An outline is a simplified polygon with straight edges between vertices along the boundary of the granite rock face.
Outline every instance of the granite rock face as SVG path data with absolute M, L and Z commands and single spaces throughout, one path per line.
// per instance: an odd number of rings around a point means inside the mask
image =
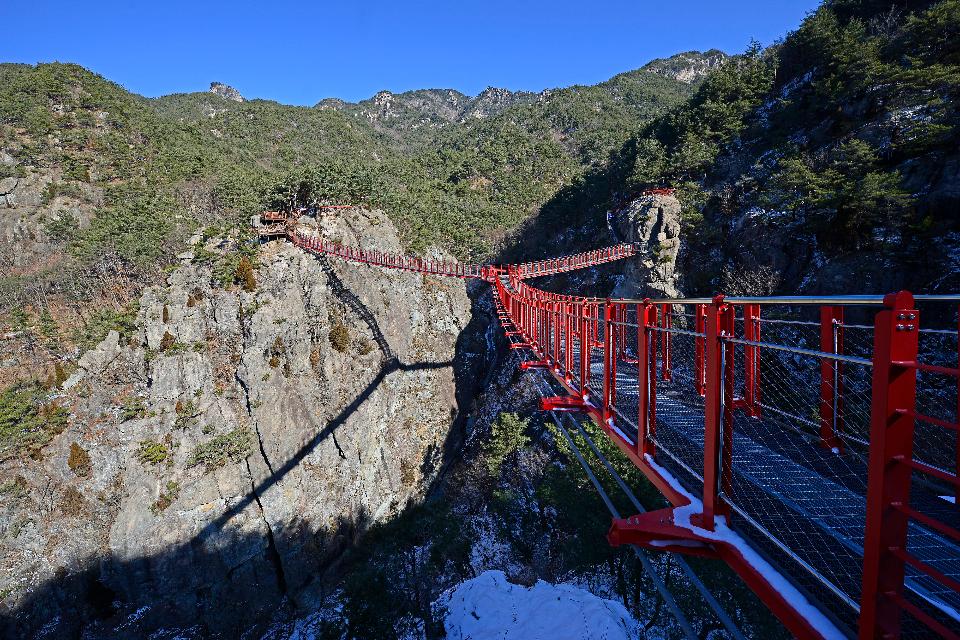
M 649 298 L 679 297 L 676 263 L 681 244 L 680 203 L 674 195 L 651 194 L 641 196 L 616 213 L 611 222 L 620 240 L 637 244 L 637 256 L 626 265 L 623 279 L 613 293 L 613 297 L 636 298 Z
M 245 100 L 238 90 L 226 84 L 218 82 L 211 82 L 209 91 L 211 93 L 236 102 L 244 102 Z
M 101 203 L 101 193 L 86 183 L 71 183 L 72 190 L 64 189 L 62 173 L 59 169 L 44 169 L 25 170 L 23 176 L 0 179 L 0 276 L 13 276 L 28 275 L 47 269 L 53 268 L 63 260 L 55 239 L 50 237 L 49 223 L 60 218 L 71 220 L 71 224 L 81 228 L 87 227 L 96 206 Z
M 12 460 L 0 465 L 0 483 L 16 481 L 19 490 L 0 509 L 3 549 L 0 585 L 10 617 L 2 631 L 29 635 L 47 624 L 55 636 L 83 632 L 92 637 L 141 636 L 161 627 L 200 625 L 202 632 L 235 636 L 266 621 L 278 607 L 309 607 L 320 594 L 317 577 L 372 523 L 391 518 L 409 502 L 418 500 L 461 439 L 457 421 L 486 362 L 482 334 L 475 343 L 465 338 L 472 306 L 463 283 L 313 257 L 279 240 L 260 248 L 254 291 L 212 285 L 211 268 L 185 257 L 163 286 L 148 288 L 140 299 L 139 334 L 123 341 L 115 332 L 81 359 L 81 367 L 65 385 L 60 401 L 71 410 L 70 426 L 44 449 L 42 461 Z M 342 241 L 392 251 L 401 249 L 395 229 L 380 212 L 358 212 L 350 220 L 322 219 L 318 230 Z M 90 456 L 89 472 L 81 475 L 68 463 L 73 442 Z M 134 627 L 123 627 L 140 609 Z

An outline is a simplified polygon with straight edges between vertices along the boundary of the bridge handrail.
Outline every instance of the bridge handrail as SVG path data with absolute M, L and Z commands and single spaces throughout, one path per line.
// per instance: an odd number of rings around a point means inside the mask
M 545 407 L 576 407 L 590 416 L 676 507 L 690 503 L 683 490 L 659 473 L 651 462 L 659 451 L 684 466 L 656 437 L 656 379 L 668 380 L 673 376 L 671 335 L 683 335 L 695 345 L 694 366 L 686 372 L 704 401 L 703 468 L 692 472 L 703 481 L 703 495 L 698 497 L 700 530 L 714 530 L 732 514 L 746 521 L 750 517 L 733 495 L 732 435 L 734 410 L 754 417 L 767 410 L 802 422 L 818 433 L 827 452 L 844 448 L 845 437 L 868 447 L 870 457 L 883 456 L 883 463 L 870 462 L 866 500 L 871 513 L 865 545 L 873 566 L 901 566 L 900 571 L 868 571 L 864 560 L 862 593 L 871 594 L 882 604 L 868 608 L 847 594 L 858 592 L 836 586 L 828 568 L 806 567 L 813 577 L 845 605 L 860 611 L 860 627 L 877 628 L 879 634 L 899 635 L 899 612 L 905 612 L 938 633 L 948 627 L 907 600 L 905 590 L 917 595 L 916 577 L 905 587 L 903 566 L 907 565 L 938 581 L 942 588 L 956 590 L 957 581 L 906 552 L 906 528 L 890 515 L 909 503 L 910 472 L 925 473 L 953 487 L 960 498 L 960 481 L 951 471 L 922 462 L 924 453 L 915 450 L 913 460 L 901 450 L 881 452 L 879 445 L 892 420 L 911 432 L 895 439 L 902 446 L 913 438 L 912 425 L 918 420 L 959 432 L 960 425 L 915 411 L 916 391 L 898 392 L 893 419 L 884 413 L 871 416 L 872 432 L 866 441 L 844 434 L 843 398 L 847 369 L 900 371 L 879 386 L 874 372 L 873 398 L 884 396 L 917 371 L 960 377 L 960 369 L 919 364 L 908 358 L 884 360 L 882 347 L 865 357 L 843 352 L 843 307 L 853 305 L 880 306 L 874 324 L 863 327 L 892 334 L 895 340 L 916 340 L 921 334 L 913 301 L 960 304 L 960 295 L 726 297 L 642 300 L 590 298 L 553 293 L 533 287 L 508 268 L 509 277 L 494 283 L 499 306 L 516 329 L 512 347 L 532 350 L 537 365 L 546 368 L 569 393 L 571 399 L 549 399 Z M 786 352 L 816 366 L 820 373 L 819 400 L 813 420 L 790 415 L 760 398 L 761 366 L 760 352 Z M 820 322 L 792 321 L 797 325 L 820 329 L 820 350 L 760 340 L 762 305 L 820 307 Z M 756 574 L 756 568 L 721 553 L 793 632 L 800 637 L 823 637 L 822 629 L 815 629 Z M 663 515 L 652 521 L 652 533 L 645 533 L 640 516 L 615 522 L 610 539 L 689 553 L 662 540 Z M 693 305 L 694 314 L 677 313 L 692 330 L 672 327 L 675 305 Z M 618 395 L 628 391 L 637 395 L 636 405 L 625 413 Z M 623 382 L 621 368 L 634 363 L 636 380 Z M 897 501 L 877 492 L 892 482 L 897 486 Z M 631 331 L 638 337 L 633 353 L 624 351 Z M 742 391 L 734 386 L 734 372 L 743 378 Z M 774 537 L 763 523 L 754 523 L 761 533 Z M 950 527 L 935 519 L 937 532 Z M 627 414 L 640 422 L 631 430 Z M 735 358 L 733 349 L 743 350 L 743 358 Z M 937 330 L 938 334 L 957 335 L 955 331 Z

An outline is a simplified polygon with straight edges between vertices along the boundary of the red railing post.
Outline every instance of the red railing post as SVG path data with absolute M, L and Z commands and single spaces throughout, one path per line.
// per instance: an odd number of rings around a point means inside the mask
M 704 337 L 699 336 L 695 338 L 695 386 L 699 395 L 705 396 L 705 361 L 706 353 Z M 706 305 L 700 304 L 695 305 L 695 331 L 700 334 L 705 332 L 707 312 Z
M 648 311 L 648 300 L 636 305 L 637 329 L 637 362 L 638 384 L 638 435 L 637 450 L 640 455 L 647 454 L 653 455 L 654 449 L 652 439 L 654 435 L 653 430 L 654 426 L 649 422 L 649 368 L 648 364 L 649 354 L 649 345 L 647 325 Z
M 648 346 L 648 361 L 638 362 L 638 367 L 646 367 L 648 383 L 646 391 L 648 398 L 648 408 L 647 415 L 648 433 L 650 437 L 649 447 L 653 448 L 653 440 L 656 430 L 657 369 L 657 341 L 659 331 L 647 331 Z M 656 327 L 658 322 L 658 310 L 656 306 L 649 304 L 644 322 L 646 326 Z M 653 455 L 652 449 L 649 453 Z
M 839 435 L 843 429 L 843 367 L 841 362 L 831 358 L 821 358 L 820 406 L 819 408 L 821 445 L 828 448 L 835 448 L 839 450 L 842 445 Z M 843 352 L 843 332 L 844 310 L 842 306 L 823 305 L 820 309 L 820 350 L 825 353 L 838 354 Z
M 565 379 L 568 384 L 572 383 L 573 373 L 572 375 L 573 361 L 573 342 L 574 324 L 573 320 L 574 306 L 574 302 L 568 301 L 563 304 L 565 334 L 565 352 L 564 369 Z
M 613 388 L 611 356 L 611 349 L 613 345 L 613 326 L 611 321 L 612 313 L 612 306 L 608 298 L 603 306 L 604 311 L 603 320 L 603 385 L 602 416 L 604 423 L 604 427 L 608 425 L 612 414 L 611 411 Z
M 760 363 L 759 359 L 760 351 L 757 346 L 745 345 L 744 350 L 745 372 L 744 388 L 745 392 L 745 406 L 749 416 L 760 417 Z M 744 308 L 744 339 L 755 342 L 760 342 L 760 304 L 746 304 Z
M 718 295 L 706 309 L 705 366 L 705 419 L 703 493 L 703 513 L 695 517 L 699 526 L 713 531 L 715 515 L 727 515 L 728 509 L 723 505 L 721 493 L 729 489 L 729 470 L 731 455 L 732 435 L 733 345 L 722 340 L 723 336 L 733 336 L 733 309 L 723 302 L 723 295 Z
M 875 316 L 870 441 L 868 466 L 862 595 L 859 622 L 859 639 L 864 640 L 879 638 L 896 638 L 900 637 L 901 609 L 898 603 L 903 589 L 904 563 L 901 554 L 906 548 L 908 516 L 901 508 L 909 505 L 912 468 L 903 461 L 912 461 L 917 374 L 913 364 L 917 359 L 919 318 L 912 295 L 906 291 L 885 296 L 884 309 Z
M 585 401 L 589 395 L 588 382 L 589 384 L 591 352 L 593 347 L 593 340 L 590 334 L 590 320 L 588 315 L 590 312 L 588 303 L 580 303 L 580 371 L 581 395 Z
M 617 395 L 617 383 L 618 353 L 620 349 L 621 341 L 621 333 L 618 329 L 618 323 L 620 319 L 620 315 L 621 303 L 612 304 L 610 324 L 611 325 L 609 342 L 611 349 L 609 361 L 610 363 L 610 378 L 611 382 L 610 403 L 611 407 L 615 406 Z
M 558 370 L 563 363 L 563 358 L 562 343 L 560 339 L 561 328 L 563 327 L 563 317 L 560 311 L 561 303 L 555 300 L 550 305 L 553 316 L 553 368 Z
M 673 306 L 670 304 L 663 304 L 662 309 L 663 319 L 662 326 L 665 330 L 662 336 L 662 369 L 661 374 L 663 380 L 668 381 L 672 380 L 672 365 L 671 360 L 672 334 L 669 332 L 672 327 L 672 320 Z

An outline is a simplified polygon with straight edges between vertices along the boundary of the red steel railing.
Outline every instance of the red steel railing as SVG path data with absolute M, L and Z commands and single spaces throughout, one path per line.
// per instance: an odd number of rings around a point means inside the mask
M 275 224 L 266 226 L 260 233 L 264 236 L 274 236 L 285 235 L 296 245 L 310 252 L 328 255 L 355 262 L 450 277 L 485 279 L 491 281 L 501 269 L 492 265 L 466 264 L 451 260 L 435 260 L 345 245 Z M 586 268 L 632 256 L 636 253 L 634 245 L 625 243 L 590 251 L 546 260 L 511 266 L 513 276 L 519 279 L 551 275 Z M 263 221 L 274 222 L 277 218 L 271 211 L 262 215 Z
M 522 282 L 517 267 L 509 267 L 494 283 L 499 312 L 513 349 L 530 350 L 536 358 L 521 366 L 549 370 L 567 394 L 542 400 L 542 409 L 586 412 L 674 505 L 670 508 L 613 522 L 610 542 L 723 558 L 798 637 L 825 637 L 859 628 L 860 638 L 900 637 L 901 619 L 908 618 L 911 632 L 923 627 L 942 637 L 955 639 L 960 591 L 960 512 L 943 502 L 939 509 L 929 486 L 911 507 L 911 478 L 919 473 L 933 479 L 935 490 L 957 492 L 959 394 L 948 389 L 948 419 L 917 411 L 917 371 L 960 379 L 958 368 L 918 364 L 919 313 L 910 294 L 829 298 L 717 298 L 693 300 L 601 300 L 545 292 Z M 780 572 L 800 568 L 793 581 L 799 593 L 814 594 L 807 603 L 836 615 L 846 630 L 813 619 L 793 594 L 748 556 L 755 545 L 768 550 Z M 949 432 L 942 448 L 913 452 L 914 424 L 920 420 Z M 880 307 L 871 326 L 844 323 L 845 310 L 869 316 L 869 307 Z M 812 309 L 820 314 L 793 320 L 783 312 Z M 813 500 L 800 489 L 783 489 L 792 479 L 818 494 Z M 925 297 L 928 302 L 960 300 L 956 297 Z
M 355 262 L 391 268 L 459 278 L 478 278 L 487 279 L 489 267 L 484 265 L 466 264 L 448 260 L 434 260 L 371 249 L 365 249 L 344 245 L 297 231 L 289 235 L 290 240 L 299 247 L 312 253 L 328 255 Z

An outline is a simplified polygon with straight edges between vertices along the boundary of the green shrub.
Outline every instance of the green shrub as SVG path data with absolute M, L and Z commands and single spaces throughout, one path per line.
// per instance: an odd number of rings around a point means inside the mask
M 901 227 L 912 204 L 912 197 L 900 187 L 901 177 L 898 172 L 885 171 L 880 167 L 876 152 L 867 142 L 855 139 L 838 146 L 825 161 L 816 162 L 805 156 L 790 157 L 781 161 L 779 171 L 770 178 L 765 195 L 766 203 L 802 216 L 807 227 L 816 232 L 824 232 L 834 245 L 860 247 L 874 242 L 875 230 L 879 228 L 894 229 Z
M 204 465 L 207 470 L 218 468 L 223 466 L 229 462 L 238 462 L 244 459 L 250 453 L 252 444 L 252 436 L 249 430 L 243 427 L 239 427 L 227 433 L 216 436 L 209 441 L 198 445 L 188 459 L 188 466 Z
M 166 509 L 179 497 L 180 487 L 178 483 L 174 481 L 167 481 L 165 488 L 160 494 L 157 500 L 151 506 L 151 512 L 155 515 L 157 515 Z
M 39 331 L 45 343 L 54 347 L 58 345 L 60 337 L 59 328 L 52 315 L 49 309 L 45 308 L 41 313 L 38 319 L 38 325 Z
M 147 413 L 146 406 L 142 398 L 135 394 L 130 394 L 124 401 L 120 413 L 120 419 L 122 423 L 130 420 L 144 417 Z
M 22 383 L 7 388 L 0 395 L 0 460 L 22 455 L 36 456 L 42 447 L 67 427 L 68 412 L 54 403 L 47 403 L 47 394 L 37 383 Z
M 156 465 L 169 461 L 170 455 L 170 448 L 164 443 L 148 440 L 142 440 L 139 444 L 136 454 L 137 459 L 143 464 Z
M 16 306 L 10 312 L 10 320 L 12 331 L 24 332 L 30 329 L 30 320 L 28 315 L 22 307 Z
M 22 497 L 26 495 L 28 490 L 28 485 L 26 479 L 19 475 L 0 484 L 0 496 L 4 496 L 14 500 Z
M 74 239 L 79 228 L 79 224 L 76 218 L 72 215 L 66 212 L 60 211 L 55 219 L 50 220 L 44 224 L 44 232 L 52 241 L 60 243 L 69 243 Z
M 137 327 L 136 322 L 140 304 L 135 300 L 121 310 L 99 309 L 90 316 L 83 327 L 74 331 L 73 340 L 82 351 L 92 348 L 101 342 L 111 330 L 117 331 L 121 338 L 121 342 L 128 341 L 136 333 Z
M 176 228 L 174 224 L 174 212 L 179 209 L 170 196 L 154 191 L 123 187 L 108 193 L 109 204 L 98 209 L 89 227 L 78 232 L 71 244 L 72 253 L 84 262 L 94 263 L 106 256 L 113 255 L 138 267 L 148 267 L 169 258 L 168 245 Z
M 529 424 L 529 420 L 521 419 L 516 413 L 505 413 L 500 414 L 492 426 L 490 438 L 484 448 L 484 460 L 491 477 L 498 478 L 503 464 L 513 453 L 527 446 L 530 442 L 530 438 L 525 434 Z
M 187 401 L 178 400 L 175 405 L 175 428 L 180 429 L 185 429 L 193 423 L 197 415 L 197 410 L 192 400 L 185 400 Z

